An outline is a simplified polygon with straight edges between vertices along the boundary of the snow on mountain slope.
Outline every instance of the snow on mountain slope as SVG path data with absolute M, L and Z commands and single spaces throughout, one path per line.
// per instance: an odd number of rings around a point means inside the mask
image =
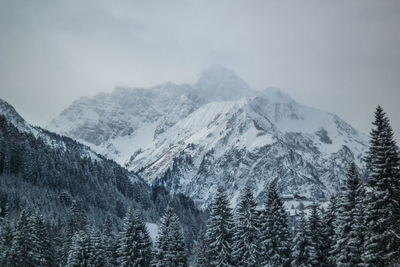
M 89 145 L 96 151 L 122 164 L 131 156 L 132 152 L 144 145 L 149 144 L 154 136 L 164 131 L 198 107 L 203 102 L 190 92 L 190 85 L 178 85 L 167 83 L 150 89 L 141 89 L 117 88 L 110 94 L 100 94 L 92 98 L 82 98 L 75 101 L 55 119 L 51 123 L 47 128 L 52 131 L 74 138 L 85 144 Z
M 41 138 L 45 143 L 55 148 L 60 148 L 65 151 L 67 146 L 65 142 L 60 138 L 54 138 L 54 134 L 47 131 L 38 127 L 33 126 L 26 122 L 15 109 L 15 108 L 0 98 L 0 114 L 6 118 L 8 122 L 12 123 L 20 132 L 25 132 L 31 134 L 37 138 Z M 80 152 L 82 157 L 88 157 L 94 160 L 98 160 L 99 158 L 97 154 L 92 151 L 88 146 L 81 146 Z
M 1 99 L 0 100 L 0 114 L 6 117 L 14 126 L 18 128 L 19 131 L 26 132 L 30 132 L 34 134 L 35 136 L 37 135 L 37 131 L 22 118 L 16 111 L 12 106 L 5 101 Z
M 170 83 L 148 89 L 116 89 L 113 93 L 77 100 L 49 125 L 49 129 L 83 141 L 96 151 L 139 173 L 149 184 L 162 184 L 172 192 L 181 192 L 193 198 L 200 205 L 206 207 L 214 195 L 217 186 L 223 186 L 231 196 L 236 196 L 246 184 L 252 184 L 259 198 L 263 198 L 263 191 L 266 184 L 275 179 L 281 192 L 316 197 L 327 197 L 339 188 L 349 162 L 354 161 L 362 167 L 362 152 L 366 149 L 367 137 L 354 129 L 334 114 L 308 107 L 298 103 L 279 89 L 271 88 L 260 91 L 253 90 L 233 72 L 221 67 L 214 67 L 205 72 L 194 85 L 177 85 Z
M 361 155 L 367 141 L 365 136 L 357 132 L 335 115 L 303 106 L 293 101 L 283 102 L 276 99 L 268 92 L 252 98 L 243 98 L 236 101 L 210 103 L 200 108 L 162 134 L 149 146 L 134 154 L 127 164 L 128 168 L 139 172 L 149 183 L 162 184 L 174 192 L 183 192 L 202 204 L 209 204 L 218 185 L 225 187 L 232 196 L 248 183 L 252 184 L 258 196 L 264 189 L 266 184 L 276 178 L 280 190 L 285 193 L 298 194 L 317 197 L 326 196 L 336 191 L 340 187 L 339 179 L 344 176 L 348 164 L 353 160 L 362 166 Z

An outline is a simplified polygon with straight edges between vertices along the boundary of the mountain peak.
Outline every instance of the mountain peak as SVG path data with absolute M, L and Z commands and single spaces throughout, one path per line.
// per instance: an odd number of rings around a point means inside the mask
M 19 114 L 15 109 L 14 107 L 4 100 L 0 98 L 0 114 L 6 117 L 6 119 L 10 122 L 20 130 L 25 131 L 31 131 L 31 127 Z
M 293 100 L 293 98 L 283 91 L 277 88 L 273 87 L 269 87 L 262 90 L 263 95 L 270 101 L 272 102 L 283 103 L 292 103 L 296 102 Z
M 198 90 L 201 96 L 208 100 L 213 101 L 225 101 L 238 99 L 240 98 L 254 95 L 255 91 L 233 71 L 225 67 L 218 65 L 213 65 L 213 66 L 205 70 L 195 84 L 196 89 Z

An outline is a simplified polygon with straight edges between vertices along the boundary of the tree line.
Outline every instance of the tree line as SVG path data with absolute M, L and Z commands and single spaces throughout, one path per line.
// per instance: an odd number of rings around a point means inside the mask
M 7 216 L 3 219 L 1 231 L 0 254 L 0 266 L 65 266 L 69 267 L 82 266 L 94 267 L 115 266 L 188 266 L 188 256 L 179 219 L 170 206 L 167 207 L 164 215 L 161 219 L 159 233 L 154 246 L 144 222 L 139 212 L 133 208 L 129 209 L 124 219 L 122 230 L 118 234 L 114 233 L 111 220 L 107 219 L 101 231 L 91 225 L 85 214 L 79 207 L 74 201 L 69 211 L 67 222 L 62 229 L 61 235 L 55 237 L 40 215 L 23 210 L 15 224 L 11 225 L 10 220 L 6 221 Z

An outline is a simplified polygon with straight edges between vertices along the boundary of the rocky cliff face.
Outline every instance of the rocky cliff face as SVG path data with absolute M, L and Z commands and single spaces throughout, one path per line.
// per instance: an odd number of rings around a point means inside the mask
M 49 124 L 49 129 L 82 141 L 96 151 L 138 173 L 150 184 L 162 184 L 172 192 L 181 192 L 193 198 L 199 205 L 206 207 L 211 201 L 218 186 L 223 186 L 233 198 L 234 204 L 241 189 L 247 184 L 251 184 L 259 198 L 263 198 L 262 192 L 266 184 L 272 180 L 277 180 L 278 186 L 282 193 L 300 194 L 313 197 L 327 197 L 339 188 L 349 162 L 354 161 L 362 167 L 362 154 L 367 144 L 367 137 L 333 114 L 308 107 L 298 103 L 279 89 L 272 88 L 261 91 L 253 90 L 233 72 L 221 67 L 214 67 L 205 72 L 194 85 L 177 85 L 170 83 L 147 89 L 116 89 L 112 94 L 102 94 L 92 98 L 83 98 L 76 101 Z

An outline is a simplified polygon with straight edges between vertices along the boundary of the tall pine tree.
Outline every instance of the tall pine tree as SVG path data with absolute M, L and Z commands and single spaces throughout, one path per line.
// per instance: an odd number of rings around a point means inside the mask
M 297 225 L 296 230 L 296 235 L 293 241 L 292 254 L 292 263 L 291 261 L 292 266 L 297 267 L 307 267 L 311 266 L 309 262 L 310 256 L 310 245 L 307 234 L 307 222 L 303 211 L 301 211 L 300 216 L 300 220 Z
M 53 245 L 50 240 L 49 234 L 46 226 L 44 223 L 42 216 L 36 214 L 30 217 L 31 228 L 34 232 L 32 234 L 34 241 L 34 245 L 32 249 L 32 252 L 35 265 L 40 266 L 46 267 L 50 266 L 54 266 L 54 254 Z
M 207 225 L 206 240 L 208 244 L 208 249 L 210 260 L 210 265 L 213 266 L 223 267 L 224 266 L 232 266 L 232 247 L 233 229 L 234 225 L 232 212 L 229 206 L 229 202 L 222 188 L 218 188 L 217 193 L 215 197 L 214 203 L 212 205 Z
M 375 112 L 375 120 L 370 135 L 370 145 L 366 159 L 367 165 L 370 172 L 368 180 L 368 187 L 365 201 L 366 203 L 365 221 L 367 229 L 367 235 L 365 240 L 363 258 L 364 263 L 369 266 L 387 266 L 400 264 L 400 222 L 400 165 L 397 147 L 393 135 L 394 135 L 389 120 L 382 108 L 378 106 Z
M 32 224 L 30 223 L 28 214 L 24 209 L 21 213 L 14 231 L 13 236 L 12 245 L 10 251 L 9 258 L 7 262 L 12 266 L 33 266 L 35 262 L 34 261 L 33 251 L 32 248 L 34 248 L 34 240 L 35 238 L 33 234 Z
M 115 241 L 115 237 L 113 232 L 113 228 L 112 221 L 110 216 L 107 216 L 107 217 L 104 224 L 103 231 L 103 244 L 105 256 L 105 265 L 106 267 L 115 266 L 116 264 L 116 260 L 117 256 L 116 251 L 116 247 L 117 245 Z
M 181 227 L 179 219 L 170 206 L 168 206 L 163 217 L 161 218 L 161 222 L 159 232 L 156 243 L 155 256 L 154 261 L 154 265 L 158 267 L 183 267 L 188 266 L 187 259 L 187 255 Z
M 282 200 L 281 200 L 277 190 L 275 182 L 271 182 L 267 190 L 267 196 L 264 209 L 262 213 L 261 227 L 261 243 L 264 256 L 262 260 L 264 265 L 269 266 L 290 266 L 290 242 L 291 238 L 288 226 L 288 220 L 286 211 Z
M 193 255 L 194 255 L 193 263 L 195 267 L 210 267 L 211 258 L 209 255 L 208 241 L 207 243 L 204 235 L 201 235 L 197 241 L 195 246 Z
M 336 259 L 332 250 L 332 248 L 336 242 L 336 238 L 335 229 L 337 216 L 338 202 L 338 196 L 333 196 L 330 200 L 329 204 L 326 210 L 323 214 L 322 223 L 323 221 L 323 234 L 325 242 L 324 243 L 323 253 L 327 259 L 327 266 L 336 266 Z M 329 253 L 332 251 L 333 254 Z
M 145 225 L 138 213 L 130 209 L 124 221 L 124 228 L 120 236 L 120 241 L 118 251 L 117 253 L 118 255 L 117 261 L 119 266 L 127 267 L 140 266 L 146 267 L 151 265 L 152 253 L 151 247 L 152 246 L 149 234 Z
M 10 220 L 8 214 L 6 214 L 3 218 L 0 225 L 0 266 L 7 266 L 8 262 L 11 258 L 10 250 L 11 250 L 12 243 L 13 237 L 13 233 Z
M 66 266 L 69 267 L 73 267 L 88 266 L 89 262 L 89 258 L 88 245 L 89 242 L 88 237 L 86 232 L 82 230 L 83 231 L 76 232 L 72 238 L 70 248 L 67 254 Z
M 83 211 L 78 205 L 74 199 L 67 215 L 66 222 L 66 227 L 62 242 L 62 249 L 61 254 L 60 263 L 66 265 L 69 255 L 71 251 L 71 247 L 73 240 L 72 240 L 75 235 L 78 234 L 78 236 L 83 233 L 85 233 L 85 237 L 86 239 L 87 223 L 87 219 L 86 215 Z M 78 241 L 78 237 L 76 237 L 75 243 L 79 243 Z
M 325 266 L 327 263 L 327 255 L 324 254 L 325 240 L 323 232 L 323 227 L 317 205 L 318 204 L 314 203 L 308 222 L 308 239 L 310 243 L 310 262 L 311 266 L 319 267 L 320 266 Z
M 259 257 L 259 239 L 258 220 L 256 206 L 257 205 L 250 187 L 246 186 L 240 198 L 235 216 L 234 242 L 233 255 L 236 266 L 260 266 Z
M 364 202 L 365 192 L 363 184 L 357 189 L 356 204 L 353 213 L 353 221 L 351 226 L 351 230 L 349 234 L 347 247 L 348 247 L 349 258 L 351 259 L 351 266 L 363 266 L 362 259 L 363 248 L 366 232 L 366 228 L 364 222 L 365 213 Z
M 345 182 L 341 192 L 338 204 L 338 210 L 336 223 L 335 236 L 335 243 L 332 249 L 331 255 L 336 259 L 336 263 L 341 266 L 349 265 L 353 266 L 360 263 L 359 259 L 352 259 L 350 256 L 350 249 L 349 242 L 350 234 L 355 223 L 354 214 L 356 209 L 357 199 L 357 195 L 360 189 L 361 185 L 360 175 L 358 172 L 357 167 L 353 162 L 349 168 Z
M 104 243 L 102 237 L 101 237 L 99 232 L 93 227 L 92 227 L 89 234 L 88 246 L 87 251 L 88 249 L 89 265 L 92 267 L 102 267 L 106 265 L 106 255 L 104 247 Z

